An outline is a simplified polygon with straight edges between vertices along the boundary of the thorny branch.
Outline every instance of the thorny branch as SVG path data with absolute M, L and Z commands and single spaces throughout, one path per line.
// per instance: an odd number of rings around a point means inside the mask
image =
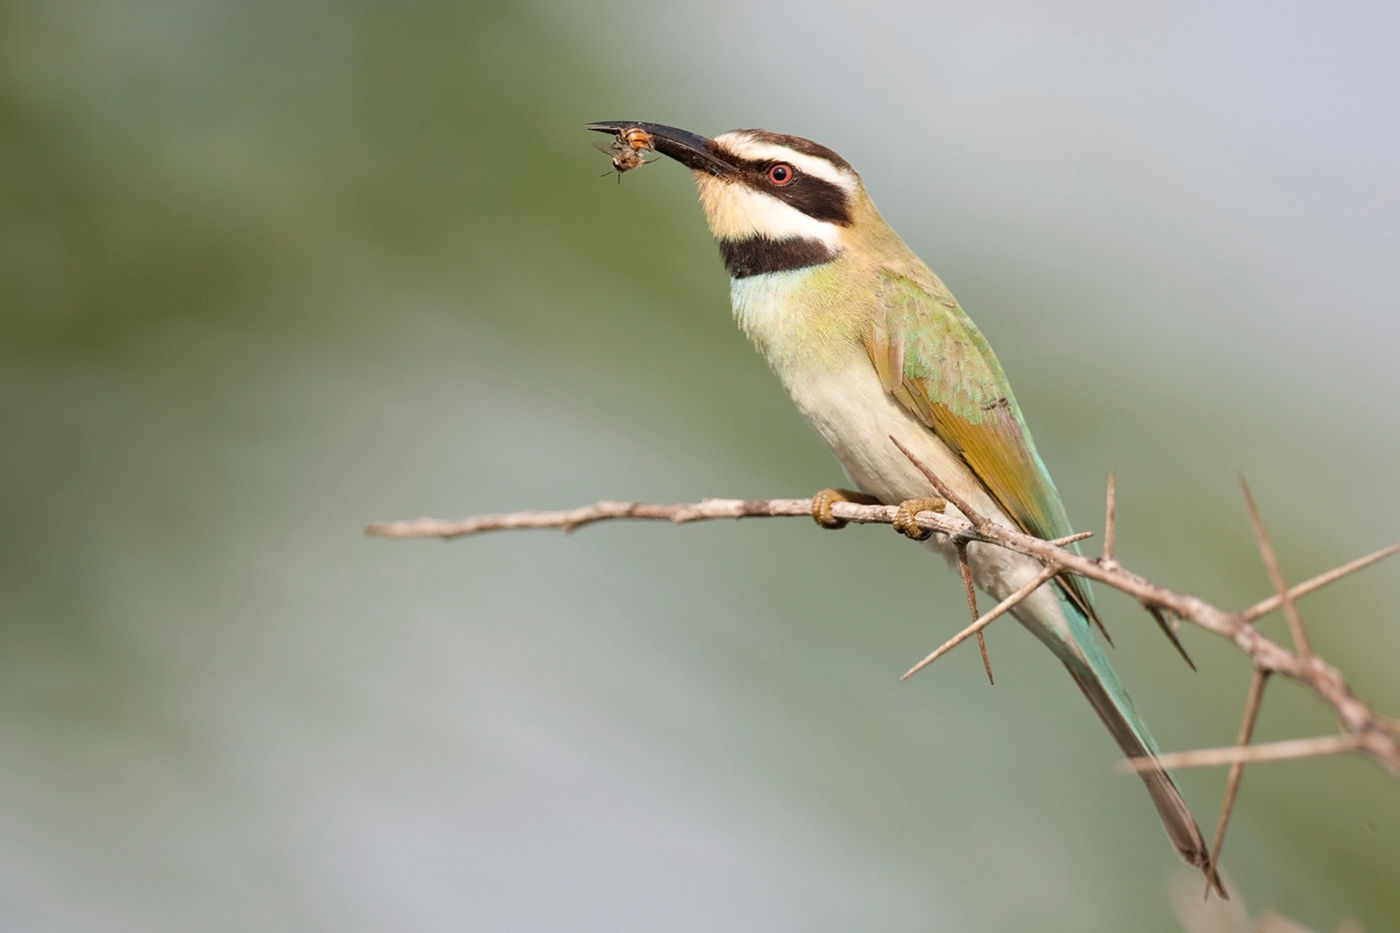
M 1108 488 L 1104 556 L 1096 558 L 1082 555 L 1066 546 L 1090 535 L 1086 532 L 1048 541 L 1008 528 L 977 513 L 908 450 L 890 438 L 962 515 L 923 511 L 913 521 L 926 530 L 948 536 L 962 554 L 971 542 L 1004 548 L 1039 560 L 1046 569 L 904 674 L 909 677 L 973 635 L 1059 574 L 1071 572 L 1121 591 L 1137 599 L 1151 613 L 1179 650 L 1183 650 L 1166 615 L 1190 622 L 1235 644 L 1252 662 L 1254 673 L 1236 746 L 1163 754 L 1159 763 L 1168 768 L 1231 765 L 1213 848 L 1217 858 L 1245 764 L 1359 751 L 1372 759 L 1400 779 L 1400 721 L 1381 715 L 1355 693 L 1340 672 L 1313 652 L 1295 603 L 1301 597 L 1399 552 L 1400 542 L 1288 587 L 1249 490 L 1243 487 L 1252 526 L 1275 594 L 1237 612 L 1221 609 L 1197 597 L 1158 585 L 1122 566 L 1114 552 L 1115 497 L 1112 476 Z M 527 528 L 573 530 L 595 522 L 619 519 L 663 520 L 675 523 L 748 517 L 813 516 L 813 500 L 795 498 L 750 500 L 709 498 L 696 503 L 670 505 L 604 501 L 569 510 L 520 512 L 478 516 L 457 521 L 430 519 L 376 523 L 365 529 L 368 535 L 390 538 L 453 538 L 490 531 Z M 1342 734 L 1249 746 L 1265 684 L 1274 673 L 1301 684 L 1334 709 Z M 893 524 L 898 507 L 837 500 L 831 503 L 831 517 L 848 522 Z M 1279 608 L 1284 612 L 1292 644 L 1291 650 L 1259 631 L 1253 623 Z M 1132 759 L 1121 763 L 1127 771 L 1151 766 L 1150 760 Z M 975 598 L 969 603 L 976 617 Z
M 980 528 L 958 517 L 923 511 L 914 521 L 928 530 L 965 541 L 991 544 L 1034 557 L 1060 572 L 1073 572 L 1114 588 L 1231 641 L 1260 668 L 1304 684 L 1334 709 L 1341 723 L 1358 737 L 1356 746 L 1400 778 L 1400 728 L 1389 718 L 1376 714 L 1352 690 L 1338 671 L 1311 653 L 1304 659 L 1257 630 L 1252 623 L 1284 603 L 1277 594 L 1239 611 L 1222 610 L 1197 597 L 1160 586 L 1119 565 L 1104 567 L 1098 558 L 1082 556 L 1063 545 L 1086 537 L 1084 533 L 1049 542 L 985 520 Z M 705 520 L 763 517 L 811 517 L 810 498 L 740 499 L 707 498 L 691 504 L 648 504 L 606 500 L 569 510 L 512 512 L 452 520 L 428 518 L 374 523 L 365 528 L 370 536 L 398 539 L 425 538 L 451 539 L 491 531 L 518 529 L 558 529 L 568 532 L 599 521 L 623 519 L 668 521 L 679 524 Z M 1379 550 L 1287 589 L 1291 601 L 1399 552 L 1399 543 Z M 855 524 L 891 524 L 897 507 L 836 501 L 832 506 L 833 516 Z

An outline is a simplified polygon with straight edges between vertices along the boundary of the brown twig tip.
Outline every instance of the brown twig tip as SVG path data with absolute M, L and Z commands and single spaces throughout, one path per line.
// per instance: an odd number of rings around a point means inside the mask
M 1278 595 L 1281 607 L 1292 636 L 1295 648 L 1301 658 L 1312 654 L 1310 643 L 1284 577 L 1275 551 L 1248 485 L 1242 475 L 1239 480 L 1245 498 L 1250 520 L 1260 551 L 1271 581 Z
M 1168 621 L 1162 609 L 1149 603 L 1143 603 L 1143 607 L 1153 618 L 1162 632 L 1174 647 L 1185 662 L 1194 672 L 1199 670 L 1180 640 L 1175 627 Z
M 959 569 L 963 583 L 971 617 L 975 625 L 979 615 L 977 599 L 972 572 L 967 555 L 967 545 L 965 541 L 959 540 L 956 547 Z M 979 629 L 976 634 L 980 654 L 989 685 L 994 685 L 995 682 L 983 631 Z
M 1100 562 L 1106 567 L 1112 568 L 1117 566 L 1115 553 L 1116 547 L 1116 485 L 1114 472 L 1110 471 L 1107 478 L 1105 521 L 1103 552 Z
M 1047 543 L 1056 547 L 1062 547 L 1068 544 L 1094 537 L 1094 532 L 1088 531 L 1075 533 L 1058 538 L 1049 540 Z

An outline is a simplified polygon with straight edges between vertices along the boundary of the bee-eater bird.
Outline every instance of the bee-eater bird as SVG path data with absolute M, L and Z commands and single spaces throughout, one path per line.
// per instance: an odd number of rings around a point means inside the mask
M 733 315 L 860 490 L 886 504 L 908 504 L 915 512 L 937 493 L 922 471 L 890 441 L 895 438 L 975 510 L 1003 524 L 1049 540 L 1072 533 L 1065 509 L 1035 445 L 1002 369 L 986 340 L 945 286 L 882 219 L 850 164 L 830 148 L 803 138 L 750 129 L 735 130 L 710 139 L 677 128 L 644 122 L 589 123 L 588 129 L 620 135 L 642 129 L 655 149 L 693 171 L 705 215 L 731 279 Z M 1125 754 L 1155 757 L 1155 744 L 1090 629 L 1096 618 L 1087 584 L 1064 575 L 1052 586 L 1042 586 L 1013 610 L 1015 617 L 1059 657 Z M 1191 811 L 1166 770 L 1140 772 L 1170 839 L 1182 857 L 1213 878 L 1208 850 Z M 1033 580 L 1044 569 L 1038 561 L 1000 548 L 972 542 L 966 552 L 976 586 L 1000 601 Z M 956 548 L 947 536 L 934 534 L 927 543 L 951 560 Z M 831 492 L 817 498 L 813 515 L 829 525 Z M 928 533 L 909 524 L 910 509 L 902 509 L 905 531 L 918 538 Z

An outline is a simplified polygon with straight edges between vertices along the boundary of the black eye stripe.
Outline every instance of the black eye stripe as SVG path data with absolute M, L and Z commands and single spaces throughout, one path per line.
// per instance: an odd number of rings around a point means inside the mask
M 737 164 L 741 182 L 779 199 L 817 220 L 848 226 L 852 223 L 848 193 L 842 187 L 800 170 L 790 163 L 779 160 L 750 161 L 745 159 Z M 792 173 L 791 181 L 783 185 L 775 185 L 768 177 L 769 170 L 780 164 L 788 166 Z

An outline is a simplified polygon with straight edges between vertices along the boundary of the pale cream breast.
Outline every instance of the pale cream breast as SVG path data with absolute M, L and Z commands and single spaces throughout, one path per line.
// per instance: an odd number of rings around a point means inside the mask
M 799 410 L 826 442 L 853 483 L 890 505 L 912 498 L 937 495 L 933 485 L 888 438 L 896 437 L 975 509 L 1009 527 L 1015 526 L 962 460 L 885 390 L 868 359 L 861 358 L 836 371 L 798 370 L 784 376 L 784 382 Z M 968 552 L 976 586 L 996 599 L 1004 598 L 1034 578 L 1042 568 L 1037 561 L 1001 548 L 972 544 Z M 1069 638 L 1069 630 L 1053 586 L 1046 585 L 1021 605 L 1015 615 L 1029 624 L 1047 625 L 1060 629 L 1061 638 Z M 944 536 L 936 535 L 927 541 L 930 549 L 952 562 L 957 555 Z M 947 514 L 958 515 L 957 510 L 950 505 Z

